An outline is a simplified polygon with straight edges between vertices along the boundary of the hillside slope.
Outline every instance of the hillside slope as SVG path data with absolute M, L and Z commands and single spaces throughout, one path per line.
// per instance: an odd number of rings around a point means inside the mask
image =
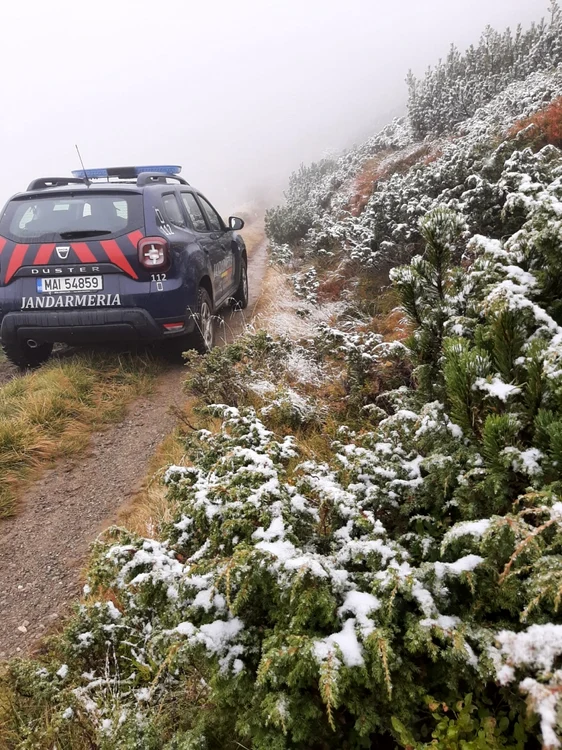
M 528 32 L 521 46 L 534 39 L 533 70 L 518 69 L 524 80 L 514 80 L 487 66 L 489 97 L 460 123 L 456 106 L 442 108 L 438 126 L 419 140 L 419 85 L 410 114 L 339 159 L 301 168 L 291 179 L 286 204 L 267 213 L 277 288 L 283 288 L 283 306 L 271 299 L 267 319 L 271 331 L 298 319 L 299 340 L 258 331 L 204 357 L 190 354 L 187 390 L 199 401 L 198 423 L 186 441 L 185 461 L 166 470 L 169 512 L 149 538 L 116 528 L 95 545 L 83 601 L 65 631 L 38 661 L 11 662 L 0 692 L 6 746 L 182 749 L 247 747 L 256 750 L 350 748 L 428 748 L 482 750 L 560 747 L 562 732 L 562 621 L 559 611 L 562 588 L 562 75 L 557 65 L 560 14 L 554 4 L 551 22 Z M 471 83 L 473 52 L 455 63 L 461 73 L 450 80 Z M 511 49 L 507 34 L 500 51 Z

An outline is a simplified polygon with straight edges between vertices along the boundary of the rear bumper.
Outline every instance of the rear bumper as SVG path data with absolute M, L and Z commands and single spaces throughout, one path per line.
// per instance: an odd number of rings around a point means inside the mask
M 108 309 L 36 312 L 10 312 L 3 316 L 0 331 L 0 336 L 3 341 L 25 341 L 31 339 L 39 343 L 50 342 L 54 343 L 81 344 L 121 341 L 153 341 L 174 336 L 162 327 L 168 320 L 156 320 L 143 308 L 121 308 L 119 309 Z M 192 321 L 186 320 L 185 328 L 175 334 L 180 335 L 190 331 L 193 327 Z

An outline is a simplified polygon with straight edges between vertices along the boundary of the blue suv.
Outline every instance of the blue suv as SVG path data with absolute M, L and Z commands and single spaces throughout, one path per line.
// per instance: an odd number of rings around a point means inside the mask
M 73 172 L 70 178 L 42 178 L 32 181 L 27 191 L 11 197 L 0 218 L 0 334 L 3 350 L 10 361 L 21 367 L 38 366 L 50 356 L 54 342 L 77 344 L 116 341 L 170 341 L 177 350 L 193 347 L 204 353 L 214 345 L 214 313 L 227 303 L 243 308 L 248 304 L 247 252 L 243 239 L 237 233 L 245 224 L 239 217 L 230 217 L 227 226 L 208 200 L 179 176 L 180 166 L 157 167 L 122 167 Z

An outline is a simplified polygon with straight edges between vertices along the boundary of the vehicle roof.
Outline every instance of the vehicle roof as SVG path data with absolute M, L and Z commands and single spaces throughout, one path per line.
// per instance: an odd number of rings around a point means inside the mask
M 116 192 L 114 191 L 141 194 L 146 191 L 157 191 L 161 192 L 179 187 L 199 193 L 199 191 L 191 185 L 179 185 L 174 183 L 158 184 L 152 184 L 139 187 L 136 182 L 116 181 L 111 182 L 92 182 L 88 185 L 79 183 L 48 187 L 27 191 L 22 191 L 12 196 L 11 200 L 29 197 L 39 197 L 45 195 L 55 195 L 60 194 L 67 195 L 71 193 L 103 192 L 105 191 Z

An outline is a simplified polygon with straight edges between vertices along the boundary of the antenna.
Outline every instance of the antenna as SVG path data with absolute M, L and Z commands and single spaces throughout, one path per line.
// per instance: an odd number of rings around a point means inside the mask
M 91 184 L 84 166 L 84 163 L 82 159 L 80 151 L 77 144 L 75 144 L 75 146 L 81 165 L 84 172 L 84 181 L 89 188 L 90 184 Z

